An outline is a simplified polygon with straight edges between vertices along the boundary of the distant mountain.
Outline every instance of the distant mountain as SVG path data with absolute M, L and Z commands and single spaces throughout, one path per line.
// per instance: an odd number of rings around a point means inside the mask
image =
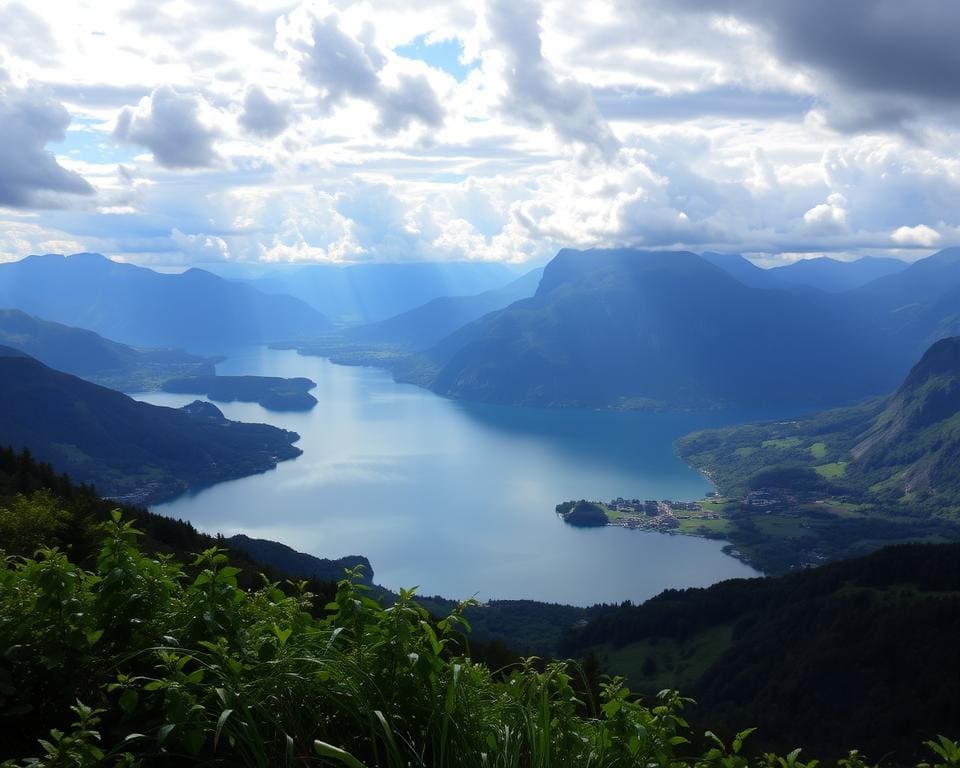
M 503 287 L 468 296 L 447 296 L 436 298 L 419 307 L 376 323 L 349 328 L 344 331 L 344 336 L 352 341 L 368 343 L 372 342 L 400 345 L 418 351 L 424 350 L 434 345 L 459 328 L 491 312 L 504 308 L 517 301 L 534 295 L 543 273 L 543 269 L 534 269 Z
M 858 288 L 880 278 L 899 273 L 908 268 L 907 263 L 897 259 L 889 258 L 867 257 L 852 261 L 842 261 L 826 257 L 802 259 L 791 264 L 773 268 L 768 271 L 774 279 L 783 285 L 799 285 L 812 287 L 824 291 L 838 293 Z
M 17 448 L 26 447 L 36 456 L 80 482 L 95 484 L 103 494 L 130 502 L 149 503 L 172 498 L 188 490 L 272 469 L 278 462 L 298 456 L 302 452 L 292 444 L 299 435 L 264 424 L 248 424 L 226 420 L 216 406 L 198 401 L 179 410 L 138 402 L 122 394 L 50 368 L 19 351 L 0 346 L 0 442 Z
M 756 289 L 745 285 L 721 269 L 690 252 L 652 252 L 624 249 L 588 251 L 562 250 L 547 266 L 535 296 L 483 317 L 453 333 L 426 353 L 433 368 L 423 379 L 435 392 L 452 397 L 491 402 L 552 406 L 636 408 L 686 407 L 699 408 L 738 404 L 803 405 L 846 401 L 892 388 L 903 371 L 886 359 L 883 339 L 864 333 L 840 303 L 827 294 Z
M 331 322 L 319 311 L 290 296 L 269 295 L 243 284 L 229 281 L 195 268 L 180 274 L 163 274 L 141 267 L 112 261 L 100 255 L 85 253 L 66 257 L 58 255 L 31 256 L 17 262 L 0 264 L 0 306 L 18 309 L 44 319 L 88 329 L 120 342 L 139 346 L 180 348 L 195 351 L 221 351 L 232 346 L 308 337 L 331 329 Z
M 898 354 L 913 362 L 928 347 L 940 338 L 960 335 L 960 248 L 949 248 L 914 263 L 900 273 L 880 278 L 856 290 L 845 294 L 843 298 L 859 322 L 869 327 L 871 331 L 888 339 L 891 354 Z
M 502 287 L 517 279 L 517 273 L 502 263 L 480 262 L 407 262 L 403 263 L 373 263 L 344 266 L 315 264 L 287 270 L 277 270 L 262 277 L 247 281 L 249 285 L 274 293 L 285 293 L 299 298 L 339 322 L 359 324 L 379 321 L 418 307 L 437 297 L 473 295 L 485 291 Z
M 787 288 L 786 284 L 780 281 L 772 270 L 761 268 L 741 255 L 724 253 L 704 252 L 701 257 L 706 261 L 722 269 L 742 283 L 752 288 Z
M 877 279 L 902 272 L 909 266 L 905 261 L 889 258 L 867 257 L 852 261 L 843 261 L 827 257 L 801 259 L 791 264 L 765 269 L 757 266 L 741 255 L 705 252 L 702 258 L 727 272 L 746 285 L 757 288 L 778 289 L 811 288 L 831 293 L 839 293 L 861 287 Z
M 213 375 L 215 361 L 176 350 L 138 349 L 106 339 L 94 332 L 34 318 L 18 310 L 0 309 L 0 344 L 23 351 L 52 368 L 75 375 L 101 385 L 128 392 L 144 391 L 156 388 L 163 380 L 189 375 Z

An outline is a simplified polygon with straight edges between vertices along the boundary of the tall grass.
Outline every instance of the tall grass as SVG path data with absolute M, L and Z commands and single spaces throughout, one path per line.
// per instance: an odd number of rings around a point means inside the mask
M 713 735 L 707 752 L 690 747 L 690 729 L 682 715 L 686 699 L 666 691 L 648 706 L 636 700 L 618 678 L 602 684 L 595 698 L 572 664 L 531 659 L 513 669 L 492 671 L 470 659 L 463 605 L 441 620 L 434 620 L 407 590 L 389 608 L 370 598 L 356 573 L 347 573 L 330 604 L 317 607 L 301 583 L 292 588 L 268 582 L 255 591 L 244 591 L 222 552 L 211 548 L 186 566 L 140 552 L 136 530 L 117 516 L 102 527 L 103 547 L 94 572 L 81 570 L 60 550 L 42 550 L 34 558 L 7 558 L 0 574 L 0 731 L 8 735 L 0 744 L 2 766 L 182 765 L 271 767 L 316 765 L 360 767 L 595 768 L 692 765 L 743 768 L 750 762 L 741 754 L 746 731 L 727 745 Z M 770 768 L 811 768 L 794 754 L 760 756 L 753 761 Z M 958 745 L 945 739 L 932 745 L 938 765 L 960 765 Z M 865 765 L 853 752 L 843 768 Z

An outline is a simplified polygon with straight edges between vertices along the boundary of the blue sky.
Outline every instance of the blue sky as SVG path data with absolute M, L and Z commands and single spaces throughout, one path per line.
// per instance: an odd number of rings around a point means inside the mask
M 952 0 L 723 1 L 707 4 L 689 0 L 369 0 L 365 2 L 246 0 L 80 0 L 72 4 L 0 0 L 0 257 L 14 260 L 30 253 L 90 250 L 145 264 L 177 266 L 218 261 L 270 263 L 474 259 L 540 264 L 562 247 L 630 246 L 742 252 L 766 264 L 825 254 L 846 258 L 873 254 L 913 259 L 960 241 L 958 126 L 960 55 L 954 40 L 960 9 Z

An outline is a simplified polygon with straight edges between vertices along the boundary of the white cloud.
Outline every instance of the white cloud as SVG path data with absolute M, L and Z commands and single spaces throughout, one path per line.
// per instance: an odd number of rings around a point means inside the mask
M 891 235 L 891 239 L 900 245 L 909 246 L 917 246 L 932 247 L 937 245 L 942 240 L 940 235 L 935 229 L 923 224 L 911 227 L 905 226 L 898 227 Z
M 953 49 L 911 52 L 904 73 L 887 64 L 856 78 L 857 64 L 873 61 L 867 28 L 897 48 L 893 26 L 867 12 L 863 29 L 848 30 L 856 50 L 821 50 L 817 38 L 799 40 L 797 29 L 850 28 L 851 11 L 823 0 L 798 8 L 749 0 L 722 0 L 709 8 L 694 0 L 592 0 L 585 6 L 576 0 L 378 0 L 374 3 L 339 0 L 225 0 L 219 3 L 106 0 L 27 4 L 0 0 L 0 32 L 1 90 L 0 197 L 4 252 L 65 242 L 147 263 L 181 263 L 210 258 L 337 261 L 470 258 L 543 261 L 560 247 L 627 244 L 746 251 L 774 260 L 782 253 L 907 254 L 960 240 L 960 131 L 956 127 L 952 81 L 900 88 L 895 79 L 954 72 Z M 930 18 L 950 22 L 949 3 L 933 0 Z M 905 19 L 907 41 L 928 22 Z M 796 29 L 783 29 L 781 20 L 796 16 Z M 929 62 L 939 56 L 945 66 L 933 72 Z M 897 6 L 890 19 L 910 15 Z

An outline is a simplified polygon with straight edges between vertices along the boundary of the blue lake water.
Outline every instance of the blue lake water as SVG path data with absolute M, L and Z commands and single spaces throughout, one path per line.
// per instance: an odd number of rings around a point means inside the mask
M 524 598 L 584 605 L 603 601 L 644 600 L 669 587 L 704 586 L 727 578 L 757 575 L 751 568 L 722 552 L 722 542 L 617 528 L 579 529 L 565 525 L 554 513 L 556 503 L 572 498 L 607 499 L 614 497 L 696 499 L 711 489 L 708 483 L 673 454 L 672 440 L 694 429 L 742 420 L 746 414 L 662 414 L 551 410 L 479 405 L 447 400 L 414 386 L 395 383 L 388 373 L 370 368 L 336 366 L 324 359 L 262 348 L 235 354 L 217 367 L 219 373 L 310 377 L 320 404 L 307 413 L 277 413 L 249 403 L 218 404 L 228 418 L 269 423 L 299 432 L 303 455 L 267 473 L 221 484 L 153 508 L 156 512 L 189 520 L 202 530 L 273 539 L 321 557 L 364 554 L 372 561 L 376 581 L 390 588 L 419 585 L 420 594 L 459 598 Z M 181 406 L 195 397 L 152 392 L 139 398 L 157 404 Z

